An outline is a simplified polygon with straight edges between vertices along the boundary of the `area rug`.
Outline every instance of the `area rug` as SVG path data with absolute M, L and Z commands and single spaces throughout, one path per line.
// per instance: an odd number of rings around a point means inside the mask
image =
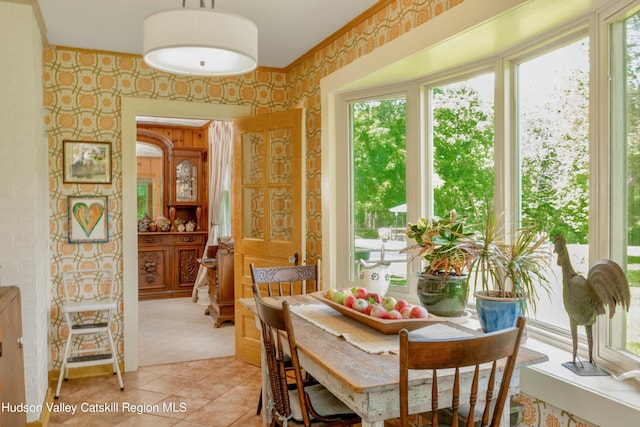
M 205 307 L 193 302 L 192 297 L 180 298 L 139 301 L 139 346 L 138 361 L 140 366 L 154 365 L 232 356 L 235 354 L 235 332 L 233 324 L 225 323 L 218 328 L 214 328 L 214 317 L 205 315 Z

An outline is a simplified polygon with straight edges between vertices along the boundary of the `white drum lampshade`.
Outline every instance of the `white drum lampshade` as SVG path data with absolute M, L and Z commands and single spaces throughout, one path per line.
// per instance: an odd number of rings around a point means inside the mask
M 257 67 L 258 39 L 257 26 L 251 21 L 241 16 L 204 9 L 187 9 L 183 8 L 163 11 L 147 16 L 144 21 L 143 34 L 143 53 L 145 62 L 152 67 L 164 71 L 177 74 L 210 76 L 237 75 L 253 71 Z

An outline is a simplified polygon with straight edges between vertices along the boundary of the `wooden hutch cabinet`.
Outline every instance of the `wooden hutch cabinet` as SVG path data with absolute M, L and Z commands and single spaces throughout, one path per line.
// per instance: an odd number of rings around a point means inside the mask
M 203 256 L 208 234 L 208 224 L 206 218 L 208 183 L 206 178 L 208 169 L 206 143 L 207 139 L 206 132 L 200 129 L 193 130 L 167 127 L 156 129 L 149 126 L 142 128 L 138 125 L 138 140 L 158 147 L 162 152 L 161 161 L 146 161 L 144 157 L 138 157 L 138 168 L 139 186 L 141 174 L 144 168 L 144 177 L 153 176 L 163 177 L 151 184 L 150 188 L 160 188 L 160 194 L 153 193 L 162 198 L 161 211 L 149 216 L 149 221 L 156 222 L 159 216 L 164 217 L 164 221 L 171 224 L 168 229 L 163 229 L 158 223 L 155 230 L 139 224 L 138 243 L 138 287 L 140 300 L 191 296 L 200 265 L 197 260 Z M 193 146 L 182 146 L 187 140 Z M 156 168 L 163 171 L 148 170 Z
M 199 267 L 197 259 L 202 256 L 207 237 L 207 232 L 149 232 L 138 234 L 138 284 L 140 300 L 149 299 L 175 297 L 188 297 L 192 295 L 192 291 L 197 275 Z

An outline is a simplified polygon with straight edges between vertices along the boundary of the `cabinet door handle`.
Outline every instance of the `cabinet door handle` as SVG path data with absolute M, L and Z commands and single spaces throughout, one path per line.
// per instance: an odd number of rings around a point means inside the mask
M 141 242 L 146 243 L 156 243 L 158 240 L 155 238 L 145 238 L 141 240 L 143 241 Z
M 180 238 L 181 241 L 186 242 L 193 242 L 195 240 L 194 237 L 190 236 L 184 236 Z
M 19 337 L 17 340 L 18 348 L 21 349 L 23 348 L 23 337 Z

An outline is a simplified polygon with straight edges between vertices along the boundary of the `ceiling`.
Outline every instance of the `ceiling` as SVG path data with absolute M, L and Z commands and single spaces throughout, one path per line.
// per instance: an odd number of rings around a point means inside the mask
M 378 0 L 216 0 L 214 4 L 215 11 L 236 13 L 250 19 L 257 25 L 259 38 L 258 51 L 258 66 L 284 68 L 367 9 L 375 4 Z M 45 23 L 47 40 L 49 45 L 136 54 L 142 55 L 142 30 L 144 18 L 154 12 L 182 7 L 182 0 L 37 0 Z M 196 9 L 200 7 L 200 0 L 190 0 L 185 2 L 187 8 Z M 212 0 L 204 0 L 207 8 L 211 8 Z

